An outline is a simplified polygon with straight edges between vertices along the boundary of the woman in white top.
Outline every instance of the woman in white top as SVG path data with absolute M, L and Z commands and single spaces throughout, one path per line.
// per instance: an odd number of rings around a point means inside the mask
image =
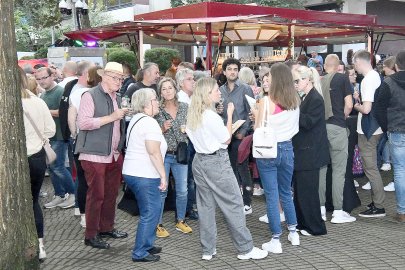
M 50 139 L 48 138 L 53 137 L 56 131 L 55 123 L 45 102 L 27 89 L 27 78 L 23 70 L 19 67 L 22 86 L 21 90 L 22 102 L 24 113 L 24 122 L 26 142 L 30 176 L 31 186 L 31 190 L 33 201 L 33 206 L 34 216 L 39 242 L 39 259 L 42 260 L 46 258 L 46 254 L 43 243 L 44 229 L 44 224 L 42 211 L 38 201 L 41 187 L 45 176 L 46 164 L 46 156 L 42 139 L 37 133 L 33 125 L 34 124 L 41 134 L 43 138 Z M 25 114 L 28 114 L 33 122 L 32 124 Z
M 156 238 L 155 229 L 159 221 L 161 206 L 160 191 L 166 190 L 166 175 L 163 161 L 167 150 L 167 144 L 163 136 L 161 128 L 153 117 L 159 112 L 159 105 L 155 91 L 149 88 L 138 89 L 133 95 L 131 103 L 132 108 L 135 113 L 129 124 L 127 131 L 127 148 L 123 166 L 123 174 L 124 180 L 135 196 L 138 203 L 140 215 L 132 257 L 133 262 L 152 262 L 157 261 L 161 258 L 156 254 L 161 252 L 161 248 L 153 246 Z
M 283 208 L 288 228 L 290 232 L 288 239 L 293 245 L 299 245 L 299 236 L 296 231 L 297 221 L 294 205 L 292 198 L 291 185 L 294 166 L 294 154 L 291 139 L 298 132 L 299 124 L 299 99 L 293 83 L 293 79 L 291 71 L 288 66 L 282 63 L 277 63 L 272 66 L 270 71 L 271 81 L 269 95 L 262 98 L 259 104 L 259 110 L 252 110 L 256 120 L 255 128 L 259 127 L 264 116 L 267 120 L 267 124 L 271 125 L 276 134 L 277 144 L 277 158 L 256 158 L 256 162 L 259 172 L 265 193 L 269 226 L 272 233 L 272 237 L 271 241 L 262 245 L 263 249 L 273 253 L 282 253 L 282 247 L 279 239 L 282 233 L 280 220 L 279 199 Z M 269 105 L 269 110 L 264 113 L 264 104 L 267 101 Z
M 203 251 L 202 260 L 211 260 L 216 253 L 216 240 L 217 232 L 215 218 L 215 209 L 217 204 L 225 217 L 234 245 L 238 252 L 238 259 L 260 259 L 266 257 L 268 253 L 253 246 L 253 242 L 250 232 L 246 226 L 242 196 L 235 176 L 230 164 L 227 147 L 231 140 L 232 130 L 232 116 L 235 106 L 230 102 L 227 109 L 228 117 L 227 123 L 225 127 L 222 119 L 215 111 L 214 104 L 218 103 L 221 98 L 221 94 L 215 80 L 211 78 L 201 78 L 196 84 L 188 113 L 186 131 L 195 148 L 196 152 L 192 166 L 195 183 L 197 187 L 196 194 L 200 228 L 200 239 Z

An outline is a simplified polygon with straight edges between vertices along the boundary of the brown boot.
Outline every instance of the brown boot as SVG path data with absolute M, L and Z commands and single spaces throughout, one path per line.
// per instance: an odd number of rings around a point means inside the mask
M 397 221 L 400 222 L 404 222 L 405 224 L 405 214 L 398 214 L 393 218 Z

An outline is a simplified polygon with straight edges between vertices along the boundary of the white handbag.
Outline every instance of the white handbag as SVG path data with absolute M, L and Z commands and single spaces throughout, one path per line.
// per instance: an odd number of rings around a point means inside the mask
M 269 102 L 268 97 L 264 97 L 264 105 L 263 116 L 259 127 L 254 130 L 253 137 L 253 147 L 252 149 L 254 158 L 277 158 L 277 141 L 276 134 L 274 128 L 270 126 L 268 119 L 269 113 Z

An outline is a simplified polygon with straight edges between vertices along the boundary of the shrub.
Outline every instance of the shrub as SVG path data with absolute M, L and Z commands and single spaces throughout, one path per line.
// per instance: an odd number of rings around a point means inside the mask
M 146 51 L 144 59 L 145 59 L 145 63 L 148 62 L 152 62 L 156 63 L 159 67 L 160 72 L 164 74 L 171 66 L 171 60 L 175 57 L 180 57 L 180 53 L 178 50 L 167 48 L 161 47 L 163 48 L 154 48 Z
M 31 60 L 36 58 L 33 56 L 24 56 L 19 59 L 21 60 Z
M 138 68 L 138 65 L 135 53 L 129 50 L 121 48 L 111 48 L 113 49 L 108 49 L 107 54 L 107 60 L 108 62 L 112 61 L 117 62 L 122 64 L 126 63 L 127 64 L 131 67 L 132 73 L 135 74 Z
M 48 48 L 49 47 L 42 47 L 40 48 L 36 51 L 34 55 L 35 59 L 43 59 L 47 58 Z

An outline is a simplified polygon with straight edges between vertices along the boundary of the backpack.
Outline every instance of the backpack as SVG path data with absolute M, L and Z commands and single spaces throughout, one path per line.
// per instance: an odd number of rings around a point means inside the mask
M 325 120 L 327 120 L 331 117 L 333 116 L 331 100 L 330 95 L 331 87 L 330 85 L 333 78 L 336 73 L 330 73 L 328 74 L 327 74 L 321 78 L 321 84 L 323 97 L 324 101 L 325 109 Z
M 69 140 L 71 135 L 71 133 L 68 124 L 68 117 L 69 101 L 69 97 L 73 87 L 77 84 L 78 80 L 78 78 L 67 83 L 65 87 L 64 92 L 61 99 L 59 107 L 59 117 L 62 134 L 64 140 Z

